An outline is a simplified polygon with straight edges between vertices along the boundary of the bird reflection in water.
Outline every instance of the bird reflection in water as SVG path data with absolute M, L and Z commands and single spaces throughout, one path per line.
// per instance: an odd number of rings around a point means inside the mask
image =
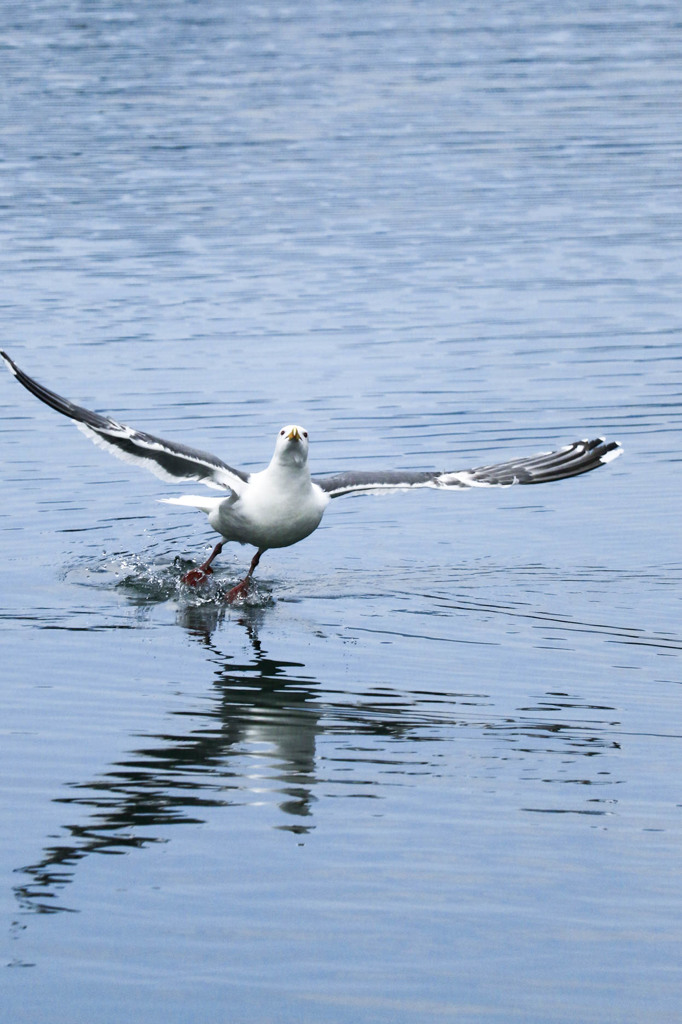
M 18 870 L 28 879 L 14 889 L 23 910 L 44 913 L 72 910 L 63 904 L 58 894 L 72 881 L 77 863 L 92 853 L 120 854 L 169 839 L 168 826 L 204 823 L 207 808 L 267 802 L 278 805 L 283 817 L 275 827 L 301 835 L 313 828 L 311 817 L 315 779 L 315 742 L 321 713 L 315 702 L 316 680 L 305 677 L 303 663 L 279 661 L 268 656 L 257 635 L 262 609 L 245 609 L 240 620 L 250 641 L 252 658 L 242 664 L 220 651 L 211 638 L 223 609 L 210 605 L 182 609 L 182 626 L 204 647 L 216 665 L 214 699 L 203 709 L 173 711 L 176 723 L 191 726 L 150 738 L 150 745 L 136 749 L 93 781 L 69 784 L 74 794 L 54 801 L 89 810 L 91 816 L 85 823 L 65 826 L 64 840 L 47 848 L 41 861 Z
M 468 733 L 465 771 L 474 777 L 477 756 L 486 782 L 516 762 L 523 778 L 536 778 L 539 768 L 553 784 L 543 805 L 525 804 L 524 810 L 606 815 L 605 796 L 584 797 L 598 783 L 601 792 L 617 783 L 611 766 L 594 755 L 614 752 L 613 708 L 594 706 L 579 694 L 549 693 L 539 704 L 502 712 L 496 698 L 475 685 L 465 691 L 452 687 L 452 680 L 422 680 L 418 691 L 383 684 L 338 696 L 307 672 L 304 664 L 270 657 L 259 639 L 259 627 L 269 609 L 244 606 L 237 619 L 219 602 L 181 607 L 179 623 L 203 650 L 213 670 L 213 688 L 206 697 L 185 695 L 185 709 L 168 711 L 177 727 L 154 736 L 93 781 L 68 785 L 72 795 L 54 800 L 89 812 L 84 824 L 64 826 L 64 839 L 48 847 L 39 863 L 20 869 L 25 879 L 15 890 L 24 911 L 49 913 L 71 909 L 63 904 L 59 894 L 73 881 L 77 863 L 91 853 L 119 854 L 172 838 L 172 826 L 204 824 L 215 808 L 269 805 L 268 826 L 301 837 L 315 828 L 315 800 L 342 781 L 346 795 L 376 795 L 384 786 L 379 765 L 391 764 L 391 787 L 398 785 L 402 773 L 413 782 L 414 771 L 443 773 L 441 740 L 464 728 Z M 241 662 L 219 648 L 220 636 L 235 638 L 233 631 L 219 629 L 225 616 L 245 630 L 250 655 Z M 342 778 L 319 774 L 320 736 L 330 740 L 343 763 Z M 580 785 L 581 797 L 577 802 L 566 782 Z M 352 774 L 345 759 L 349 745 L 352 749 Z M 365 737 L 359 758 L 357 738 Z M 387 756 L 386 742 L 394 748 Z

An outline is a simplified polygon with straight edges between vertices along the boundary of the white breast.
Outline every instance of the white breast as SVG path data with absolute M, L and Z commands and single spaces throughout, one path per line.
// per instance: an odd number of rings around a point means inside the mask
M 212 527 L 226 538 L 261 548 L 285 547 L 298 542 L 317 529 L 330 497 L 317 485 L 313 484 L 307 471 L 294 470 L 290 467 L 269 467 L 265 470 L 251 476 L 240 497 L 225 500 L 208 515 Z

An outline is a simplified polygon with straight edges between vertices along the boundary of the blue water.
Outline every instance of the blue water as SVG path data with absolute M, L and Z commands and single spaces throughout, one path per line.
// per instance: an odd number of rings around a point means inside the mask
M 0 298 L 3 348 L 46 386 L 133 425 L 204 448 L 247 470 L 265 465 L 282 423 L 306 424 L 314 472 L 380 467 L 461 469 L 603 433 L 624 443 L 625 457 L 591 475 L 543 487 L 339 499 L 311 539 L 263 557 L 249 602 L 230 609 L 218 597 L 243 574 L 252 552 L 227 546 L 212 586 L 193 595 L 179 580 L 215 543 L 201 515 L 156 502 L 181 490 L 107 456 L 4 375 L 0 380 L 2 742 L 0 746 L 0 908 L 4 924 L 0 1008 L 12 1023 L 330 1022 L 678 1022 L 682 1000 L 682 764 L 681 317 L 682 23 L 676 3 L 475 4 L 356 2 L 230 4 L 176 0 L 155 4 L 38 1 L 1 7 Z

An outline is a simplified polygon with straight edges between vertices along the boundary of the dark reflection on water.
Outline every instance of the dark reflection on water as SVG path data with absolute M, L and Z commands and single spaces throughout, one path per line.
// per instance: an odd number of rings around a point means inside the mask
M 297 822 L 281 826 L 294 831 L 305 831 L 313 797 L 315 740 L 320 713 L 312 705 L 316 682 L 296 673 L 305 665 L 269 658 L 259 642 L 256 618 L 244 617 L 244 626 L 252 644 L 253 660 L 242 664 L 221 656 L 211 641 L 211 630 L 223 613 L 219 605 L 184 608 L 182 615 L 186 629 L 219 662 L 214 685 L 217 695 L 208 711 L 171 712 L 181 720 L 188 714 L 194 724 L 189 731 L 168 732 L 152 738 L 155 744 L 138 748 L 95 781 L 71 784 L 77 795 L 56 801 L 91 810 L 90 824 L 66 826 L 70 840 L 48 849 L 40 862 L 22 869 L 32 881 L 15 889 L 24 908 L 45 912 L 71 909 L 57 904 L 57 892 L 71 881 L 76 863 L 90 853 L 118 853 L 165 840 L 155 829 L 171 825 L 202 823 L 202 808 L 233 805 L 248 801 L 255 778 L 231 767 L 230 756 L 241 746 L 252 749 L 258 760 L 266 762 L 259 784 L 277 792 L 277 801 L 283 813 L 295 818 Z
M 363 796 L 379 796 L 383 782 L 379 769 L 387 764 L 398 780 L 438 768 L 439 741 L 452 738 L 452 729 L 474 729 L 483 741 L 492 738 L 496 748 L 484 755 L 488 768 L 515 758 L 536 770 L 546 755 L 556 766 L 554 776 L 545 781 L 594 786 L 613 785 L 612 771 L 593 767 L 592 758 L 620 748 L 609 732 L 619 724 L 610 719 L 611 706 L 590 704 L 568 693 L 546 693 L 535 706 L 522 707 L 512 716 L 497 714 L 488 693 L 444 692 L 434 689 L 398 690 L 384 684 L 352 698 L 331 699 L 303 663 L 273 658 L 260 640 L 260 628 L 268 612 L 266 607 L 245 607 L 236 614 L 250 644 L 251 657 L 243 662 L 219 649 L 220 627 L 227 610 L 219 601 L 179 606 L 178 622 L 204 652 L 214 671 L 213 694 L 202 708 L 170 711 L 175 727 L 152 737 L 94 780 L 68 784 L 74 795 L 54 800 L 90 814 L 79 824 L 64 824 L 65 838 L 47 847 L 41 860 L 19 870 L 27 879 L 14 889 L 24 911 L 44 913 L 73 910 L 60 895 L 73 880 L 78 862 L 93 853 L 118 854 L 170 840 L 169 826 L 204 823 L 208 808 L 225 808 L 267 802 L 277 806 L 282 816 L 273 827 L 302 836 L 315 827 L 315 803 L 326 796 L 325 784 L 350 781 L 336 776 L 352 767 L 354 787 L 364 787 Z M 605 815 L 609 812 L 604 799 L 594 797 L 595 807 L 529 807 L 524 810 Z M 321 771 L 317 742 L 323 735 L 337 745 Z M 372 737 L 398 744 L 392 749 L 357 746 L 361 737 Z M 420 756 L 402 742 L 420 743 Z M 561 720 L 568 710 L 572 720 Z

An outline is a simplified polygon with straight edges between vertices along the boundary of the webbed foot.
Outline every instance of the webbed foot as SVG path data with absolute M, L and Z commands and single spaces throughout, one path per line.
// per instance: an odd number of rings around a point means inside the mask
M 196 586 L 205 581 L 213 572 L 210 566 L 204 565 L 190 570 L 181 577 L 182 582 L 192 586 Z

